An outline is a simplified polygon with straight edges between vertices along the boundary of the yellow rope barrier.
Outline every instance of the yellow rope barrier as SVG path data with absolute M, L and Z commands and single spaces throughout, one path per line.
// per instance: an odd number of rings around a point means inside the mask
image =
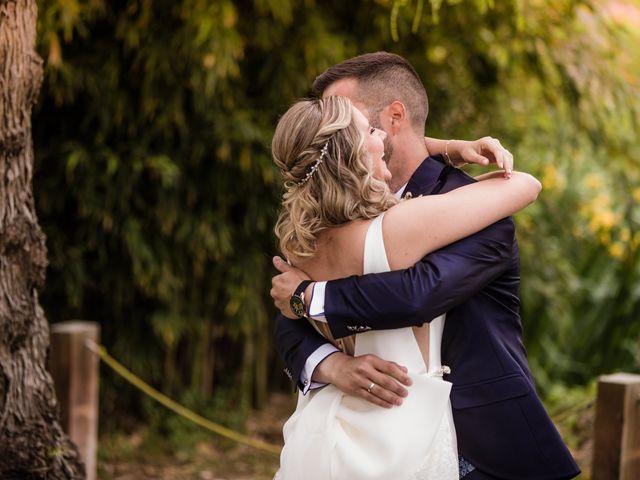
M 100 357 L 103 362 L 130 383 L 141 391 L 177 414 L 207 429 L 224 437 L 260 450 L 268 452 L 276 455 L 280 454 L 281 447 L 246 436 L 209 420 L 201 416 L 172 400 L 146 383 L 121 364 L 114 358 L 110 356 L 105 347 L 88 339 L 86 344 L 89 349 Z
M 281 447 L 246 436 L 209 420 L 179 404 L 155 389 L 131 372 L 108 353 L 105 347 L 87 339 L 86 345 L 89 349 L 100 357 L 102 361 L 131 384 L 167 408 L 179 415 L 207 429 L 224 437 L 260 450 L 279 455 Z M 553 416 L 553 421 L 560 421 L 569 414 L 592 406 L 593 400 L 590 399 L 577 406 L 561 411 Z

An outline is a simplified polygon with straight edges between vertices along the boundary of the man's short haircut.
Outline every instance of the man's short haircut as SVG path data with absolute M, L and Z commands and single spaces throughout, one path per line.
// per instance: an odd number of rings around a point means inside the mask
M 400 56 L 392 53 L 378 52 L 365 54 L 351 58 L 331 67 L 316 78 L 312 85 L 312 94 L 316 96 L 322 96 L 323 92 L 332 84 L 338 80 L 350 78 L 357 80 L 358 86 L 356 93 L 358 101 L 368 108 L 371 122 L 377 122 L 381 111 L 395 100 L 401 101 L 405 106 L 413 128 L 416 132 L 423 134 L 428 112 L 428 100 L 426 92 L 421 80 L 414 68 L 407 60 Z

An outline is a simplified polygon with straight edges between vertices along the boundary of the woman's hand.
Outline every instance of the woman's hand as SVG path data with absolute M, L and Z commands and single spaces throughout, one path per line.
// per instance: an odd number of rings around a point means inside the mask
M 499 168 L 503 169 L 505 178 L 509 178 L 513 170 L 513 156 L 507 149 L 503 147 L 498 139 L 487 136 L 474 141 L 456 140 L 448 140 L 447 152 L 454 166 L 460 166 L 465 163 L 472 163 L 484 166 L 491 164 L 496 164 Z
M 425 137 L 425 144 L 430 154 L 439 154 L 443 155 L 447 163 L 457 168 L 461 167 L 469 163 L 485 166 L 492 164 L 496 164 L 499 168 L 504 169 L 504 178 L 510 178 L 513 168 L 514 163 L 512 154 L 502 146 L 499 140 L 488 136 L 473 141 L 459 140 L 456 139 L 444 140 Z

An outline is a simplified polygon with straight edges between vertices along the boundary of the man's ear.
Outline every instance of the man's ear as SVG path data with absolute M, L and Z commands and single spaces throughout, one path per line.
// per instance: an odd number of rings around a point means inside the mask
M 405 127 L 408 120 L 406 109 L 403 103 L 396 100 L 383 109 L 381 113 L 381 121 L 386 128 L 384 129 L 393 135 L 395 135 Z

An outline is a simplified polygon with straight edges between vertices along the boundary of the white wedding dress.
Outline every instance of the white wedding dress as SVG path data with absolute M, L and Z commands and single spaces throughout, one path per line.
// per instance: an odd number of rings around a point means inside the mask
M 299 396 L 296 410 L 283 427 L 285 441 L 280 460 L 280 469 L 273 480 L 451 480 L 459 478 L 457 447 L 449 395 L 452 384 L 443 380 L 440 347 L 445 319 L 444 315 L 430 322 L 429 365 L 428 371 L 411 328 L 365 332 L 356 335 L 355 355 L 372 354 L 407 367 L 413 383 L 401 406 L 387 409 L 376 406 L 362 399 L 346 395 L 332 385 Z M 372 222 L 366 236 L 364 256 L 364 274 L 390 271 L 383 242 L 381 215 Z

